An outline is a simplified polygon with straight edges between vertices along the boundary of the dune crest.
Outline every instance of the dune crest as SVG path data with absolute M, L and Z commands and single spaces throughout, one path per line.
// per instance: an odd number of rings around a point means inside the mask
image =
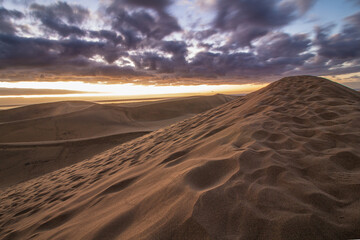
M 360 237 L 360 190 L 360 94 L 352 90 L 322 78 L 307 76 L 299 76 L 282 79 L 260 90 L 178 123 L 125 143 L 87 160 L 4 190 L 0 197 L 0 235 L 2 239 L 225 239 L 348 239 Z

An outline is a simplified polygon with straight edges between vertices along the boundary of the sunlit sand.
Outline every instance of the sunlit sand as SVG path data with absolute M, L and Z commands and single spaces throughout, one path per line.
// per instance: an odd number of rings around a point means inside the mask
M 1 112 L 1 159 L 11 160 L 6 167 L 2 167 L 2 187 L 0 197 L 0 236 L 4 239 L 240 239 L 351 239 L 360 237 L 359 221 L 360 217 L 360 149 L 360 93 L 323 78 L 306 76 L 284 78 L 248 95 L 231 99 L 221 96 L 154 103 L 128 108 L 84 102 L 68 102 L 30 106 Z M 67 168 L 57 161 L 71 155 L 66 161 Z M 130 132 L 142 135 L 122 137 Z M 13 185 L 21 180 L 32 178 L 37 175 L 41 176 Z

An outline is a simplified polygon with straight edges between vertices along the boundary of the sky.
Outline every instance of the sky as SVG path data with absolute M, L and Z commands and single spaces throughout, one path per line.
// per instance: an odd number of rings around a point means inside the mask
M 354 88 L 360 88 L 360 0 L 98 0 L 57 1 L 41 0 L 0 0 L 0 98 L 13 97 L 28 95 L 73 95 L 86 90 L 88 95 L 102 93 L 117 95 L 136 95 L 176 93 L 243 91 L 292 75 L 309 75 L 324 76 Z

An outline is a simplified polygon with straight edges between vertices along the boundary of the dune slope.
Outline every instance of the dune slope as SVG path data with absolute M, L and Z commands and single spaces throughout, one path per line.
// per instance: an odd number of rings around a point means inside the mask
M 90 102 L 79 101 L 59 102 L 39 104 L 12 109 L 0 111 L 0 143 L 19 142 L 50 141 L 76 139 L 110 135 L 140 131 L 151 131 L 190 117 L 194 115 L 225 103 L 233 99 L 233 97 L 219 94 L 217 95 L 209 96 L 187 97 L 155 102 L 148 102 L 138 106 L 127 106 L 112 104 L 98 104 Z
M 88 159 L 101 152 L 118 145 L 149 133 L 150 132 L 133 132 L 129 133 L 117 134 L 103 137 L 58 141 L 39 142 L 19 143 L 0 143 L 0 188 L 6 187 L 21 182 L 34 178 L 55 170 L 65 167 L 83 160 Z
M 0 196 L 0 235 L 2 239 L 313 239 L 347 239 L 360 237 L 360 135 L 360 95 L 355 91 L 321 78 L 306 76 L 283 78 L 258 91 L 181 122 L 125 143 L 87 160 L 4 190 Z
M 136 103 L 129 106 L 121 104 L 99 104 L 81 101 L 67 101 L 32 105 L 8 110 L 0 111 L 0 188 L 12 185 L 44 174 L 92 157 L 96 154 L 150 132 L 190 117 L 232 100 L 235 97 L 220 94 L 212 96 L 202 96 L 177 98 L 153 102 Z

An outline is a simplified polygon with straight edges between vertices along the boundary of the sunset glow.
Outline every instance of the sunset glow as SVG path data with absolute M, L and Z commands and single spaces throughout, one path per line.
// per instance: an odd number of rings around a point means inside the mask
M 208 93 L 247 93 L 265 86 L 267 84 L 253 84 L 231 85 L 205 85 L 207 84 L 199 85 L 148 85 L 124 84 L 102 84 L 78 82 L 30 82 L 0 82 L 0 88 L 25 89 L 60 89 L 65 90 L 80 91 L 85 93 L 67 94 L 53 94 L 31 95 L 0 96 L 0 98 L 14 98 L 18 97 L 27 98 L 50 97 L 66 97 L 107 96 L 149 96 L 160 95 L 183 94 Z

